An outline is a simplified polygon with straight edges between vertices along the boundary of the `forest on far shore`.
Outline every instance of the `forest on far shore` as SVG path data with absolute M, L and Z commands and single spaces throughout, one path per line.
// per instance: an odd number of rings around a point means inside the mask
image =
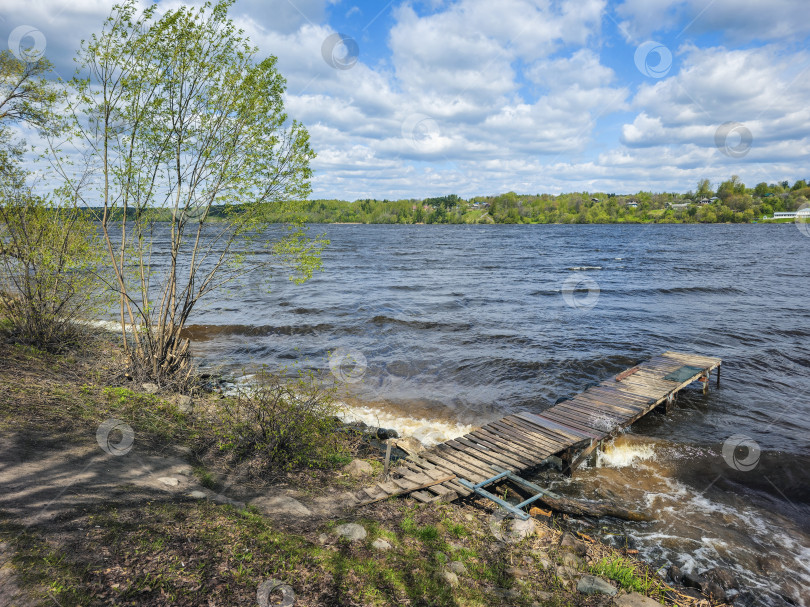
M 395 200 L 367 198 L 350 201 L 335 199 L 320 199 L 298 202 L 292 205 L 261 204 L 259 212 L 264 222 L 277 223 L 295 222 L 316 223 L 418 224 L 619 223 L 749 223 L 771 218 L 774 212 L 793 211 L 810 206 L 810 188 L 805 180 L 767 184 L 763 182 L 750 189 L 735 175 L 713 189 L 707 178 L 698 182 L 696 190 L 683 193 L 656 193 L 643 191 L 633 194 L 619 194 L 599 192 L 578 192 L 559 194 L 518 194 L 514 192 L 465 199 L 455 194 L 421 199 L 415 198 Z M 207 220 L 217 222 L 242 213 L 241 205 L 230 205 L 226 208 L 213 204 L 208 212 Z M 172 221 L 172 211 L 164 208 L 152 208 L 147 211 L 155 221 Z M 90 207 L 83 210 L 95 216 L 101 209 Z M 114 208 L 111 219 L 117 219 L 122 211 Z M 128 209 L 128 215 L 135 216 L 135 209 Z
M 380 200 L 371 198 L 352 201 L 321 199 L 306 202 L 302 205 L 303 221 L 310 223 L 373 223 L 389 224 L 440 223 L 727 223 L 749 223 L 782 211 L 794 211 L 807 204 L 810 190 L 805 180 L 767 184 L 763 182 L 749 189 L 736 175 L 712 188 L 708 179 L 701 180 L 694 191 L 683 193 L 655 193 L 642 191 L 635 194 L 618 194 L 598 192 L 575 192 L 556 195 L 546 194 L 518 194 L 514 192 L 464 199 L 454 194 L 423 199 Z M 279 223 L 288 218 L 268 207 L 268 219 Z

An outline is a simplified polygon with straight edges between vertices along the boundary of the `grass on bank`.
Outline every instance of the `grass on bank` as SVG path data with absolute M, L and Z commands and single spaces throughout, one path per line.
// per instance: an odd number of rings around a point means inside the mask
M 628 591 L 640 593 L 658 599 L 664 598 L 664 593 L 658 578 L 653 576 L 645 567 L 642 572 L 638 564 L 627 558 L 616 554 L 612 554 L 601 559 L 590 567 L 592 574 L 615 581 L 622 588 Z

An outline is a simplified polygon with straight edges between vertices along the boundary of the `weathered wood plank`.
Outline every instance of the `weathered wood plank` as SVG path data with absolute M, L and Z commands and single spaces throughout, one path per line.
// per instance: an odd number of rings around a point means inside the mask
M 416 491 L 409 494 L 414 498 L 423 503 L 429 503 L 434 502 L 435 496 L 430 493 L 423 491 Z
M 635 409 L 624 409 L 591 400 L 579 396 L 558 405 L 554 409 L 577 411 L 590 415 L 596 413 L 603 416 L 618 420 L 626 420 L 639 412 Z
M 479 460 L 468 453 L 461 454 L 444 444 L 440 444 L 435 447 L 435 451 L 448 461 L 457 465 L 473 471 L 481 475 L 486 479 L 494 475 L 488 463 Z
M 506 454 L 501 451 L 496 451 L 487 448 L 479 442 L 470 440 L 464 437 L 448 441 L 448 444 L 457 444 L 480 452 L 489 457 L 494 458 L 502 462 L 500 465 L 511 470 L 519 470 L 524 468 L 524 464 L 519 460 Z
M 594 438 L 599 439 L 605 436 L 605 431 L 599 428 L 595 428 L 587 423 L 588 420 L 577 419 L 566 414 L 563 410 L 553 408 L 543 412 L 543 416 L 548 418 L 558 423 L 568 425 L 574 428 L 590 434 Z M 571 445 L 577 444 L 572 441 Z M 580 441 L 589 439 L 581 439 Z
M 486 463 L 489 465 L 496 465 L 512 471 L 521 469 L 524 467 L 517 465 L 518 466 L 503 460 L 505 459 L 496 454 L 476 449 L 473 447 L 466 447 L 465 453 L 474 453 L 474 455 L 478 460 Z M 445 445 L 452 448 L 457 449 L 461 453 L 460 448 L 466 446 L 456 440 L 446 442 Z
M 432 450 L 428 450 L 421 453 L 419 457 L 424 460 L 428 461 L 443 469 L 455 474 L 459 477 L 476 483 L 486 479 L 487 477 L 471 469 L 460 466 L 445 459 Z
M 503 448 L 510 449 L 520 449 L 533 461 L 537 461 L 540 452 L 544 452 L 546 450 L 545 446 L 540 446 L 536 443 L 522 436 L 516 432 L 512 432 L 508 427 L 503 427 L 498 424 L 494 423 L 488 425 L 485 431 L 493 435 L 497 434 L 498 439 L 502 442 Z
M 417 458 L 412 459 L 402 460 L 411 470 L 417 470 L 423 474 L 427 470 L 438 470 L 434 464 L 420 460 Z M 442 484 L 454 490 L 462 496 L 466 496 L 471 493 L 468 489 L 455 480 L 448 481 Z
M 489 428 L 486 426 L 467 435 L 469 439 L 484 440 L 498 448 L 503 452 L 516 455 L 528 463 L 534 463 L 538 462 L 536 450 L 523 448 L 523 446 L 516 443 L 511 443 L 495 433 L 491 432 Z
M 553 452 L 553 448 L 547 443 L 535 440 L 526 433 L 515 429 L 504 423 L 495 422 L 490 425 L 493 430 L 497 430 L 499 434 L 511 443 L 515 443 L 531 450 L 535 454 L 535 458 L 539 457 L 542 453 Z
M 543 416 L 543 414 L 525 412 L 520 416 L 525 422 L 541 428 L 550 433 L 553 433 L 556 438 L 563 446 L 558 448 L 555 453 L 566 448 L 570 445 L 587 438 L 581 430 L 571 427 L 571 425 L 552 420 Z
M 552 450 L 557 450 L 566 444 L 569 440 L 560 438 L 559 436 L 553 436 L 547 432 L 539 425 L 533 425 L 516 416 L 510 416 L 500 421 L 504 424 L 508 425 L 513 428 L 526 434 L 531 438 L 542 445 L 546 446 Z
M 631 375 L 639 371 L 640 367 L 638 366 L 629 369 L 624 371 L 615 376 L 615 381 L 619 382 Z
M 552 441 L 557 444 L 565 445 L 580 438 L 577 433 L 572 432 L 567 428 L 563 428 L 558 425 L 552 424 L 533 413 L 525 412 L 514 415 L 524 423 L 528 424 L 536 431 L 546 435 Z

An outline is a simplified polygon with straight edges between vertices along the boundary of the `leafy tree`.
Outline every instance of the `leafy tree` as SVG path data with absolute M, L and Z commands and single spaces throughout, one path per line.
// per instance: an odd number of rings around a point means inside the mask
M 77 210 L 68 190 L 60 189 L 47 198 L 36 196 L 29 182 L 32 174 L 21 167 L 25 142 L 14 137 L 12 125 L 31 126 L 45 136 L 56 135 L 65 126 L 53 109 L 60 97 L 57 87 L 46 78 L 53 65 L 43 56 L 21 60 L 8 51 L 0 51 L 0 281 L 3 293 L 0 297 L 0 309 L 15 340 L 47 349 L 58 350 L 72 345 L 80 333 L 76 320 L 93 315 L 94 304 L 99 304 L 96 277 L 100 252 L 95 226 Z
M 745 193 L 745 186 L 737 175 L 733 175 L 730 179 L 721 183 L 717 191 L 717 196 L 725 201 L 730 197 L 736 195 L 741 195 Z
M 256 51 L 226 15 L 234 0 L 221 0 L 197 9 L 182 6 L 157 17 L 155 3 L 139 14 L 135 0 L 128 0 L 113 8 L 100 34 L 83 43 L 78 56 L 79 72 L 72 82 L 76 134 L 87 143 L 89 161 L 101 172 L 101 191 L 81 191 L 65 165 L 61 165 L 63 177 L 85 202 L 101 200 L 100 220 L 119 301 L 123 342 L 136 373 L 160 383 L 183 381 L 190 373 L 189 342 L 180 335 L 199 299 L 250 271 L 262 273 L 279 260 L 287 265 L 294 280 L 305 281 L 320 264 L 321 241 L 308 240 L 299 222 L 292 221 L 283 237 L 274 241 L 263 235 L 269 206 L 285 217 L 295 217 L 309 192 L 311 150 L 307 131 L 297 121 L 288 121 L 283 106 L 284 80 L 276 68 L 276 57 L 257 60 Z M 165 269 L 157 270 L 152 263 L 153 243 L 161 231 L 169 241 Z M 171 209 L 171 221 L 163 227 L 155 225 L 155 209 Z M 209 216 L 215 206 L 227 221 L 212 223 Z M 126 325 L 139 327 L 128 341 Z
M 44 77 L 52 70 L 52 65 L 44 56 L 28 62 L 19 60 L 9 50 L 0 51 L 0 175 L 7 184 L 9 179 L 21 180 L 24 176 L 19 173 L 12 174 L 23 152 L 23 143 L 14 139 L 9 128 L 13 124 L 25 124 L 36 128 L 43 132 L 53 131 L 58 125 L 53 109 L 58 97 L 57 88 Z
M 791 188 L 791 191 L 796 191 L 807 187 L 807 184 L 805 180 L 799 180 L 795 182 Z
M 705 178 L 699 180 L 697 186 L 696 198 L 700 199 L 705 197 L 708 198 L 712 197 L 714 194 L 711 189 L 711 185 L 709 179 Z
M 754 194 L 759 197 L 763 197 L 769 192 L 769 188 L 766 182 L 760 182 L 755 186 L 754 190 Z
M 711 207 L 714 205 L 706 205 L 698 209 L 697 216 L 697 220 L 704 223 L 713 223 L 717 221 L 717 217 L 715 211 Z

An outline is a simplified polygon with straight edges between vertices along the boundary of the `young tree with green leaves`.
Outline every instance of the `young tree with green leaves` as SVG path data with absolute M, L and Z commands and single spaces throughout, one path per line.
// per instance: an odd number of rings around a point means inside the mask
M 80 212 L 66 197 L 71 193 L 63 188 L 46 199 L 35 195 L 30 187 L 4 188 L 3 202 L 0 206 L 0 273 L 3 293 L 0 297 L 0 310 L 11 333 L 16 341 L 52 351 L 60 351 L 78 344 L 82 331 L 81 321 L 95 316 L 104 305 L 103 294 L 98 288 L 98 271 L 105 259 L 96 225 Z
M 0 51 L 0 177 L 4 186 L 21 187 L 26 174 L 18 167 L 24 150 L 24 142 L 15 138 L 10 127 L 15 124 L 23 124 L 37 128 L 42 132 L 53 131 L 58 125 L 53 109 L 58 99 L 58 89 L 45 77 L 52 70 L 52 64 L 44 57 L 33 58 L 29 61 L 20 60 L 7 50 Z
M 310 161 L 314 156 L 305 127 L 285 115 L 282 97 L 286 83 L 277 70 L 275 57 L 257 59 L 257 50 L 227 16 L 233 0 L 222 0 L 199 8 L 181 7 L 159 15 L 157 3 L 140 12 L 134 0 L 115 6 L 100 33 L 83 43 L 78 58 L 79 72 L 73 80 L 75 132 L 88 149 L 88 158 L 99 171 L 99 187 L 80 193 L 87 206 L 101 205 L 100 222 L 120 301 L 120 319 L 123 341 L 136 373 L 165 385 L 189 376 L 189 342 L 180 335 L 192 311 L 202 298 L 248 272 L 266 274 L 273 265 L 286 264 L 292 280 L 305 281 L 320 264 L 320 252 L 325 241 L 307 239 L 301 224 L 289 224 L 284 235 L 275 241 L 265 236 L 266 205 L 293 214 L 309 193 Z M 170 244 L 164 254 L 166 269 L 156 270 L 153 244 L 162 229 Z M 155 209 L 171 209 L 171 221 L 161 226 L 155 222 Z M 62 164 L 64 178 L 72 184 L 70 168 Z M 212 208 L 226 221 L 210 221 Z M 137 328 L 127 339 L 127 326 Z

